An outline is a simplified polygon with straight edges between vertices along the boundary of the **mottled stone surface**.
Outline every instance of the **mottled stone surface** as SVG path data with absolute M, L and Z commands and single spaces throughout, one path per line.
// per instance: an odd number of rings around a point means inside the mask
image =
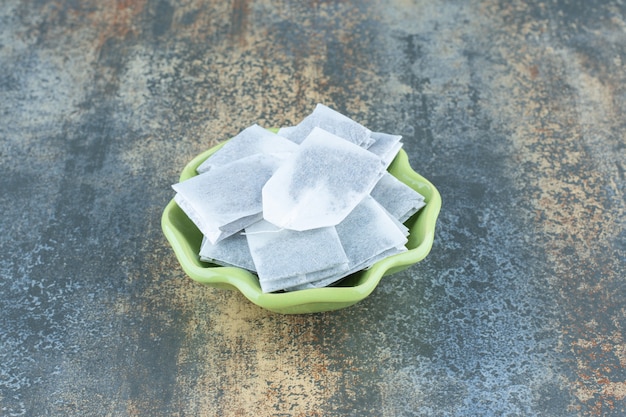
M 0 6 L 0 416 L 200 415 L 316 416 L 623 416 L 626 412 L 626 198 L 626 4 L 620 0 L 351 1 L 150 1 L 142 0 L 28 1 L 6 0 Z M 160 216 L 180 169 L 195 155 L 255 122 L 268 127 L 296 123 L 319 101 L 337 109 L 373 129 L 402 134 L 413 167 L 438 186 L 444 202 L 433 250 L 427 259 L 404 272 L 386 278 L 369 298 L 350 308 L 326 314 L 283 316 L 261 310 L 236 293 L 199 286 L 184 275 L 160 230 Z

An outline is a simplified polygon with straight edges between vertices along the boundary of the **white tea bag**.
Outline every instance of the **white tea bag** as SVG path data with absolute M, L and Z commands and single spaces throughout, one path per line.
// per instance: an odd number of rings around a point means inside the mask
M 262 217 L 262 188 L 278 167 L 280 162 L 275 158 L 267 155 L 253 155 L 209 171 L 172 186 L 177 193 L 174 199 L 211 243 L 216 243 L 220 240 L 237 232 Z
M 335 229 L 331 227 L 314 229 L 302 232 L 280 229 L 266 221 L 260 221 L 247 227 L 245 232 L 252 257 L 256 268 L 263 291 L 267 292 L 276 291 L 275 287 L 270 287 L 270 282 L 282 280 L 281 287 L 286 284 L 292 286 L 306 282 L 306 275 L 335 268 L 344 270 L 348 269 L 348 261 Z
M 308 282 L 284 288 L 284 291 L 289 292 L 298 290 L 318 288 L 326 287 L 330 285 L 334 284 L 346 277 L 350 272 L 343 271 L 340 273 L 331 275 L 331 276 L 315 280 L 312 280 Z
M 349 262 L 350 268 L 349 273 L 364 269 L 381 259 L 390 255 L 406 251 L 405 245 L 407 241 L 404 228 L 399 228 L 396 220 L 391 218 L 388 212 L 378 203 L 373 198 L 368 196 L 339 224 L 335 227 Z
M 289 287 L 283 289 L 287 291 L 326 287 L 333 284 L 353 273 L 369 267 L 378 261 L 392 255 L 406 251 L 407 233 L 406 227 L 391 217 L 389 213 L 372 198 L 368 196 L 339 224 L 335 227 L 348 260 L 349 269 L 345 271 Z
M 388 211 L 393 216 L 402 223 L 409 219 L 409 218 L 425 205 L 424 197 L 416 191 L 393 176 L 389 173 L 385 173 L 375 186 L 370 195 Z
M 277 132 L 278 135 L 284 137 L 284 138 L 288 138 L 293 135 L 294 135 L 297 128 L 296 126 L 287 126 L 285 127 L 281 127 Z
M 292 291 L 297 289 L 316 288 L 325 282 L 332 283 L 338 280 L 337 276 L 345 275 L 344 274 L 347 268 L 347 264 L 340 264 L 327 269 L 302 275 L 298 275 L 277 280 L 273 280 L 269 281 L 265 280 L 259 282 L 263 292 L 288 291 Z
M 322 104 L 318 104 L 313 112 L 306 117 L 296 126 L 280 129 L 279 134 L 298 144 L 302 143 L 312 130 L 316 127 L 321 128 L 359 146 L 366 147 L 370 146 L 374 142 L 370 137 L 371 131 L 357 122 L 338 112 Z
M 219 167 L 235 161 L 242 158 L 256 154 L 274 155 L 279 157 L 283 156 L 286 157 L 297 150 L 298 146 L 295 143 L 267 130 L 256 124 L 244 129 L 244 130 L 228 141 L 216 152 L 201 164 L 197 169 L 198 173 L 206 172 L 213 168 Z
M 246 269 L 253 272 L 256 271 L 254 264 L 248 245 L 246 236 L 240 233 L 236 233 L 214 244 L 204 237 L 199 254 L 201 261 L 214 263 L 223 266 L 232 266 Z
M 385 167 L 389 166 L 399 151 L 403 147 L 401 142 L 402 136 L 378 132 L 372 132 L 371 137 L 374 141 L 374 143 L 366 149 L 375 154 L 381 158 Z
M 334 226 L 344 219 L 352 210 L 372 189 L 377 182 L 386 171 L 380 159 L 374 154 L 335 135 L 316 127 L 312 130 L 293 157 L 281 165 L 263 188 L 263 218 L 281 228 L 303 231 L 316 228 Z

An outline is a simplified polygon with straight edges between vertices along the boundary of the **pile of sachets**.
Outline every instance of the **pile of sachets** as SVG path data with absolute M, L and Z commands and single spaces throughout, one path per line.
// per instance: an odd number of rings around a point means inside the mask
M 175 201 L 205 236 L 199 254 L 201 260 L 225 266 L 236 266 L 257 273 L 262 292 L 289 291 L 328 286 L 354 272 L 367 268 L 381 259 L 406 250 L 408 231 L 403 222 L 425 205 L 424 197 L 388 173 L 387 169 L 402 145 L 400 136 L 373 132 L 347 117 L 319 103 L 312 113 L 295 126 L 281 129 L 275 134 L 257 125 L 250 126 L 231 139 L 197 168 L 198 175 L 172 186 L 176 192 Z

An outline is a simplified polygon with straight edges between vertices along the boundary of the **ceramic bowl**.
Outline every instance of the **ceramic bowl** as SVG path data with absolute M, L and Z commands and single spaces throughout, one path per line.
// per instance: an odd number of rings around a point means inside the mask
M 192 279 L 202 284 L 223 289 L 239 290 L 248 300 L 261 307 L 278 313 L 289 314 L 312 313 L 335 310 L 350 306 L 362 300 L 371 294 L 383 277 L 403 270 L 425 258 L 432 248 L 436 223 L 441 206 L 441 198 L 437 189 L 426 179 L 412 170 L 405 150 L 400 151 L 388 169 L 390 173 L 425 197 L 426 206 L 405 222 L 410 232 L 406 246 L 408 251 L 385 258 L 366 269 L 353 274 L 333 286 L 289 292 L 263 293 L 256 275 L 246 270 L 233 267 L 224 267 L 200 261 L 198 254 L 202 240 L 202 234 L 172 199 L 165 208 L 162 217 L 162 229 L 185 273 Z M 221 147 L 223 143 L 200 154 L 187 164 L 180 175 L 180 182 L 197 175 L 196 168 Z

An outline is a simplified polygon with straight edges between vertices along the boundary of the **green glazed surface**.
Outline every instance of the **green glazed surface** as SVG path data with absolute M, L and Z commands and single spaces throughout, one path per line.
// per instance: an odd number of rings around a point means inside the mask
M 232 267 L 223 267 L 200 261 L 198 254 L 202 240 L 202 234 L 172 199 L 165 208 L 162 217 L 162 229 L 185 273 L 191 278 L 199 283 L 218 288 L 239 290 L 248 299 L 259 306 L 278 313 L 291 314 L 313 313 L 341 309 L 357 303 L 369 295 L 379 283 L 382 277 L 403 270 L 425 258 L 432 248 L 437 218 L 441 207 L 441 197 L 436 188 L 426 179 L 412 170 L 405 150 L 400 151 L 388 169 L 390 173 L 425 197 L 426 206 L 404 223 L 410 230 L 407 246 L 409 251 L 383 259 L 367 269 L 351 275 L 335 286 L 281 293 L 263 293 L 256 275 L 243 269 Z M 197 175 L 196 168 L 223 145 L 223 143 L 200 154 L 187 164 L 180 175 L 180 182 Z

